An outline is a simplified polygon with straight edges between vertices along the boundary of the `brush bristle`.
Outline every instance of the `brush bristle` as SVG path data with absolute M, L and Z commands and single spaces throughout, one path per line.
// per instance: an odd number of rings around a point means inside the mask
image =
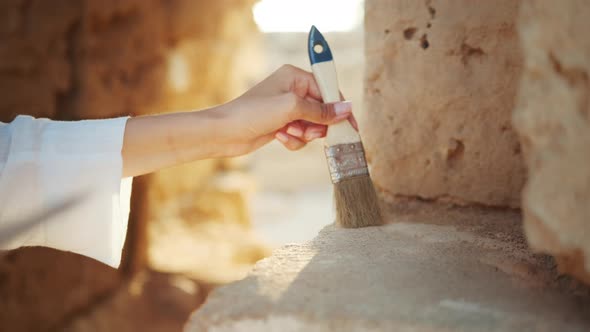
M 378 204 L 378 200 L 373 183 L 368 175 L 354 177 L 340 181 L 334 185 L 334 195 L 337 223 L 344 228 L 354 228 L 383 225 L 383 221 L 381 215 Z

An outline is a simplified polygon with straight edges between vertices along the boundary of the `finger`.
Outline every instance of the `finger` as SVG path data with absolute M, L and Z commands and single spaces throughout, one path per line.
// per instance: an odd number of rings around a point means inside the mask
M 304 128 L 304 137 L 307 141 L 308 139 L 306 135 L 307 135 L 308 127 L 311 125 L 316 127 L 318 129 L 314 129 L 314 131 L 318 131 L 318 132 L 322 130 L 325 132 L 326 130 L 324 125 L 318 125 L 308 121 L 302 120 L 298 122 L 300 122 Z M 358 132 L 359 128 L 358 127 L 358 123 L 354 115 L 355 114 L 350 113 L 352 114 L 348 117 L 348 120 L 352 127 Z M 324 135 L 319 137 L 324 137 L 325 135 L 324 133 Z M 341 96 L 343 98 L 342 93 Z
M 310 97 L 317 101 L 322 101 L 321 93 L 319 88 L 312 73 L 291 65 L 285 65 L 278 71 L 281 75 L 285 75 L 287 80 L 289 83 L 285 92 L 292 92 L 302 98 Z
M 325 137 L 325 136 L 327 132 L 327 126 L 325 125 L 313 124 L 308 124 L 306 128 L 303 136 L 304 140 L 308 142 L 319 138 Z
M 291 92 L 302 98 L 310 98 L 321 103 L 322 99 L 320 90 L 312 73 L 306 71 L 300 68 L 290 65 L 283 65 L 268 77 L 259 83 L 253 88 L 247 91 L 244 95 L 271 96 L 281 93 Z
M 280 142 L 288 149 L 293 151 L 298 150 L 302 148 L 306 145 L 306 143 L 297 138 L 290 135 L 282 131 L 279 131 L 275 134 L 275 138 Z
M 286 126 L 285 132 L 290 135 L 298 138 L 306 142 L 308 142 L 314 139 L 320 138 L 325 136 L 327 127 L 326 125 L 317 124 L 310 122 L 302 120 L 298 120 L 290 123 Z
M 293 112 L 294 120 L 298 119 L 320 124 L 333 124 L 348 118 L 352 113 L 351 103 L 347 102 L 338 103 L 324 104 L 296 97 L 295 108 L 291 111 Z
M 295 121 L 290 123 L 286 126 L 286 133 L 290 135 L 298 138 L 302 138 L 306 129 L 304 124 L 299 121 Z

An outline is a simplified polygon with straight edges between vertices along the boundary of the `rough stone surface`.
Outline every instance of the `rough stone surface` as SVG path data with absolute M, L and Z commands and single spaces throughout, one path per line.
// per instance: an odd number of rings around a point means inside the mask
M 586 37 L 590 27 L 590 5 L 585 1 L 570 1 L 562 3 L 547 1 L 523 1 L 520 15 L 519 28 L 525 63 L 517 106 L 514 113 L 514 122 L 522 139 L 529 175 L 523 198 L 526 234 L 533 248 L 556 255 L 562 269 L 590 283 L 590 77 L 590 40 Z
M 114 289 L 118 286 L 122 278 L 116 270 L 87 257 L 46 248 L 34 247 L 29 247 L 0 255 L 0 331 L 46 331 L 58 328 L 68 319 L 80 313 L 82 309 L 109 296 Z
M 511 126 L 511 113 L 514 106 L 522 64 L 516 27 L 519 2 L 510 0 L 488 2 L 452 1 L 368 0 L 366 4 L 365 22 L 366 30 L 366 66 L 365 89 L 366 111 L 361 122 L 361 130 L 371 167 L 373 180 L 383 193 L 391 197 L 409 197 L 465 204 L 518 207 L 525 174 L 518 138 Z
M 71 80 L 72 71 L 68 57 L 68 34 L 79 17 L 83 2 L 74 0 L 42 1 L 12 0 L 4 0 L 0 5 L 0 121 L 10 121 L 18 114 L 31 114 L 44 117 L 57 117 L 57 101 L 60 95 L 69 89 L 74 84 Z
M 193 315 L 185 330 L 190 332 L 269 331 L 582 331 L 590 329 L 590 289 L 566 277 L 559 276 L 552 258 L 529 251 L 521 229 L 520 215 L 514 212 L 484 209 L 443 207 L 410 202 L 394 210 L 387 218 L 395 223 L 384 226 L 358 229 L 343 229 L 327 226 L 312 242 L 285 246 L 275 252 L 273 256 L 259 262 L 248 278 L 214 290 L 202 308 Z
M 144 272 L 137 274 L 132 280 L 127 280 L 109 297 L 97 303 L 93 310 L 84 315 L 78 315 L 65 322 L 60 330 L 66 332 L 136 331 L 147 331 L 160 332 L 181 331 L 191 311 L 198 307 L 205 299 L 210 287 L 201 283 L 183 276 L 152 272 Z

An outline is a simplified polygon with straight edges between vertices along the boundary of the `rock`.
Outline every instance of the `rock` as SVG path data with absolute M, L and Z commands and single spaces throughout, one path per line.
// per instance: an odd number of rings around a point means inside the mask
M 202 308 L 194 313 L 185 330 L 189 332 L 274 331 L 535 331 L 582 331 L 590 328 L 590 289 L 567 278 L 559 278 L 551 257 L 533 254 L 528 248 L 521 230 L 520 215 L 512 211 L 469 208 L 453 208 L 413 202 L 402 206 L 387 218 L 395 223 L 386 226 L 355 229 L 345 229 L 328 226 L 312 241 L 302 244 L 287 245 L 275 251 L 273 256 L 259 262 L 247 278 L 214 290 Z
M 524 67 L 517 106 L 514 112 L 514 122 L 523 143 L 529 177 L 523 196 L 523 205 L 526 231 L 530 244 L 536 249 L 556 256 L 562 270 L 590 283 L 590 77 L 590 45 L 586 33 L 590 28 L 590 7 L 586 1 L 570 1 L 562 3 L 546 0 L 523 2 L 520 15 L 519 29 L 524 59 Z
M 38 331 L 59 330 L 59 326 L 85 308 L 93 305 L 101 299 L 107 297 L 114 291 L 121 281 L 121 275 L 114 269 L 92 259 L 75 254 L 58 251 L 53 249 L 37 247 L 26 247 L 3 254 L 0 259 L 0 328 L 4 331 Z
M 156 0 L 133 0 L 104 2 L 87 0 L 78 19 L 79 24 L 73 27 L 70 50 L 76 61 L 72 63 L 72 80 L 76 83 L 65 93 L 61 111 L 70 119 L 108 117 L 130 114 L 136 115 L 202 108 L 224 102 L 242 92 L 253 74 L 249 69 L 252 56 L 251 45 L 255 45 L 256 29 L 251 13 L 252 0 L 232 0 L 225 2 L 175 0 L 164 3 Z
M 511 0 L 474 3 L 468 0 L 448 2 L 391 0 L 367 0 L 366 5 L 366 56 L 365 97 L 366 107 L 361 123 L 361 131 L 375 184 L 387 197 L 408 197 L 461 204 L 478 204 L 492 206 L 519 207 L 521 189 L 526 178 L 518 138 L 511 126 L 511 113 L 514 106 L 522 64 L 518 38 L 515 27 L 519 3 Z
M 180 331 L 192 311 L 204 302 L 210 286 L 201 284 L 183 276 L 158 273 L 154 272 L 143 272 L 136 275 L 133 279 L 124 281 L 111 296 L 97 303 L 93 311 L 87 314 L 75 317 L 59 330 L 67 332 L 134 331 L 150 331 L 154 332 L 175 331 Z
M 50 2 L 42 1 L 8 0 L 0 3 L 0 53 L 0 121 L 10 121 L 18 114 L 29 114 L 41 117 L 57 117 L 60 97 L 75 84 L 71 80 L 71 68 L 68 57 L 68 38 L 79 17 L 79 12 L 82 6 L 81 1 L 71 0 L 62 0 Z

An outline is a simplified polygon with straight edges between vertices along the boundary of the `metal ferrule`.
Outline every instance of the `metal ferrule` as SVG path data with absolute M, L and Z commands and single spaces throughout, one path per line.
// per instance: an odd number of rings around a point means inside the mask
M 355 143 L 340 144 L 332 146 L 328 146 L 324 148 L 328 164 L 328 166 L 332 182 L 335 184 L 345 179 L 358 176 L 363 176 L 369 174 L 362 144 L 360 141 Z

